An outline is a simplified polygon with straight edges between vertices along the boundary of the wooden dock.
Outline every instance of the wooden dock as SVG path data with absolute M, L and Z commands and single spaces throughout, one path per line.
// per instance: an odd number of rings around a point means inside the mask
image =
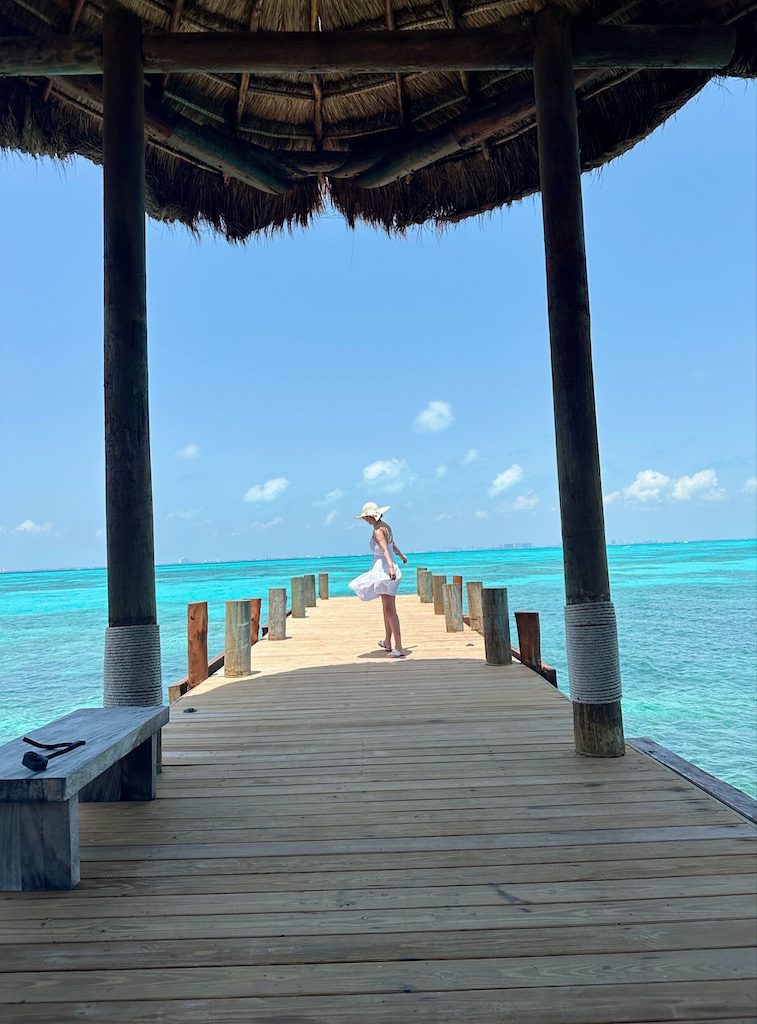
M 75 892 L 0 894 L 0 1019 L 9 1024 L 86 1021 L 102 1024 L 248 1024 L 502 1024 L 593 1024 L 678 1021 L 753 1021 L 755 1012 L 754 828 L 736 813 L 635 749 L 622 759 L 596 760 L 574 754 L 570 702 L 524 666 L 485 666 L 482 638 L 472 631 L 449 633 L 431 607 L 407 596 L 398 601 L 409 658 L 390 661 L 377 649 L 379 608 L 346 598 L 322 602 L 303 619 L 287 621 L 288 640 L 256 644 L 248 679 L 211 678 L 175 704 L 164 737 L 164 769 L 154 803 L 81 805 L 82 883 Z

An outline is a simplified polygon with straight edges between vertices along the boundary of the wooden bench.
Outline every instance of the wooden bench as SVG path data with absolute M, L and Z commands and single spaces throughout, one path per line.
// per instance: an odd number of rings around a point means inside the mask
M 72 889 L 80 880 L 78 810 L 79 801 L 153 800 L 156 793 L 160 730 L 170 717 L 168 707 L 120 707 L 78 710 L 36 731 L 29 737 L 46 743 L 85 740 L 86 744 L 53 759 L 43 771 L 35 772 L 22 765 L 22 756 L 33 748 L 18 738 L 0 747 L 0 891 Z

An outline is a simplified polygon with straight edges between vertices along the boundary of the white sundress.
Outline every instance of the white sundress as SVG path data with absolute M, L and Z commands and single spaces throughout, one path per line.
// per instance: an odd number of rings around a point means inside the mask
M 370 570 L 352 580 L 348 585 L 362 601 L 370 601 L 383 594 L 396 596 L 401 578 L 401 572 L 397 565 L 396 570 L 396 579 L 391 579 L 389 575 L 389 568 L 381 548 L 372 534 L 370 544 L 370 550 L 374 561 Z M 393 538 L 390 528 L 387 543 L 390 548 L 393 543 Z

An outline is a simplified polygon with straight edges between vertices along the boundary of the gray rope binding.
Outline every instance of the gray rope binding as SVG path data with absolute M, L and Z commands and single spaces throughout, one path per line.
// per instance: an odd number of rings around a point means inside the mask
M 615 702 L 621 698 L 621 683 L 615 610 L 611 601 L 566 605 L 565 619 L 570 694 L 573 703 L 600 704 Z
M 154 624 L 108 627 L 106 631 L 104 665 L 104 690 L 103 703 L 105 707 L 130 706 L 157 706 L 163 703 L 159 625 Z

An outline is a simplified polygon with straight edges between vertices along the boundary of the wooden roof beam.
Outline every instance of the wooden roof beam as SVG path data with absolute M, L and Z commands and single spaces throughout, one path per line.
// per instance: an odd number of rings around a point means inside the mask
M 533 68 L 534 34 L 528 26 L 503 29 L 457 29 L 359 32 L 156 33 L 143 36 L 145 73 L 161 74 L 200 71 L 267 74 L 398 73 L 437 71 L 523 70 Z M 577 26 L 574 31 L 574 67 L 579 68 L 642 68 L 715 70 L 726 68 L 738 47 L 736 27 L 646 26 Z M 102 43 L 100 37 L 58 35 L 0 38 L 0 74 L 27 76 L 102 74 Z

